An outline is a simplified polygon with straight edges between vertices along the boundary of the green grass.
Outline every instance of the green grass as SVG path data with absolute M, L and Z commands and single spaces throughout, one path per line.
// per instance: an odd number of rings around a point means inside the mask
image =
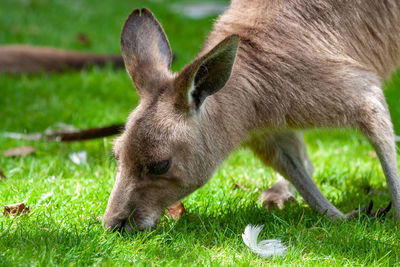
M 183 200 L 188 213 L 175 223 L 164 215 L 156 230 L 130 235 L 106 232 L 95 218 L 103 214 L 113 184 L 116 164 L 111 154 L 111 138 L 85 142 L 67 144 L 48 142 L 13 140 L 0 137 L 0 152 L 16 146 L 33 145 L 38 153 L 24 158 L 7 158 L 0 156 L 0 168 L 6 172 L 7 180 L 0 180 L 0 207 L 6 204 L 24 202 L 31 207 L 31 215 L 12 219 L 0 215 L 0 265 L 8 266 L 25 265 L 180 265 L 255 265 L 381 265 L 385 266 L 400 265 L 400 227 L 389 220 L 366 219 L 340 223 L 334 223 L 312 211 L 298 195 L 296 202 L 281 210 L 267 211 L 256 202 L 262 190 L 273 184 L 276 175 L 245 149 L 239 149 L 228 158 L 208 184 Z M 214 18 L 192 20 L 171 12 L 168 4 L 158 0 L 146 1 L 119 1 L 1 0 L 0 5 L 0 44 L 25 43 L 96 52 L 118 52 L 121 25 L 132 9 L 145 6 L 153 10 L 165 29 L 177 58 L 172 68 L 177 71 L 194 56 L 211 27 Z M 42 131 L 58 122 L 63 122 L 79 128 L 123 122 L 129 113 L 138 104 L 138 98 L 125 71 L 95 68 L 79 72 L 22 76 L 0 76 L 0 132 L 31 132 Z M 366 205 L 372 197 L 378 207 L 386 205 L 390 197 L 378 160 L 370 153 L 371 147 L 365 139 L 353 130 L 340 131 L 310 131 L 305 134 L 311 157 L 316 169 L 314 178 L 326 196 L 340 209 L 347 212 L 360 205 Z M 265 225 L 261 238 L 279 238 L 290 248 L 285 258 L 262 259 L 248 250 L 241 239 L 241 234 L 248 223 Z M 400 134 L 400 71 L 386 85 L 386 93 L 396 130 Z M 88 152 L 88 164 L 78 166 L 72 163 L 68 154 L 83 150 Z M 93 44 L 86 47 L 75 40 L 78 33 L 86 33 Z M 235 187 L 235 183 L 243 183 L 250 190 L 244 191 Z

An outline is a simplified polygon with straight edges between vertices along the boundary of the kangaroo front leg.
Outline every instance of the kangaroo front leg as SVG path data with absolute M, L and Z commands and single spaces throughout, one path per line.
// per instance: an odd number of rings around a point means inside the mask
M 261 195 L 259 199 L 268 210 L 270 208 L 276 205 L 278 209 L 283 209 L 283 206 L 287 201 L 294 200 L 295 187 L 287 180 L 283 176 L 278 173 L 278 178 L 276 183 L 270 188 L 265 190 Z M 313 165 L 308 155 L 305 144 L 297 148 L 300 150 L 298 151 L 302 161 L 303 165 L 307 171 L 308 174 L 311 178 L 314 170 Z M 297 133 L 297 137 L 303 141 L 303 136 L 299 133 Z M 264 153 L 262 154 L 258 153 L 261 158 L 269 153 Z M 266 150 L 270 149 L 269 145 Z
M 260 137 L 256 137 L 254 144 L 252 147 L 256 154 L 262 158 L 266 164 L 271 166 L 289 180 L 295 187 L 311 207 L 321 213 L 326 213 L 331 219 L 340 218 L 344 218 L 344 215 L 335 207 L 329 202 L 316 185 L 310 176 L 312 172 L 312 165 L 308 158 L 305 145 L 301 133 L 288 132 L 271 135 L 266 139 L 261 141 Z M 264 152 L 268 150 L 268 154 Z

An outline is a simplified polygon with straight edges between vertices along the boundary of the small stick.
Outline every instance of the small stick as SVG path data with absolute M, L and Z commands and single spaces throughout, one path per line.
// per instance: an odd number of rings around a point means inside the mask
M 102 127 L 98 127 L 80 130 L 68 131 L 57 131 L 46 134 L 45 138 L 52 140 L 56 140 L 62 142 L 80 141 L 93 139 L 105 137 L 118 134 L 123 130 L 125 124 L 115 124 L 110 126 Z
M 116 68 L 124 68 L 124 62 L 122 56 L 118 54 L 103 54 L 87 53 L 58 49 L 50 47 L 39 47 L 24 45 L 9 45 L 7 46 L 0 46 L 0 73 L 7 73 L 20 74 L 29 73 L 52 72 L 62 72 L 69 69 L 82 69 L 90 65 L 103 66 L 109 63 L 113 65 Z

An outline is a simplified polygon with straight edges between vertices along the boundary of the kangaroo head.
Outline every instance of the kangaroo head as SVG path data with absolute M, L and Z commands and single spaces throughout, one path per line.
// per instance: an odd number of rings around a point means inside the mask
M 115 185 L 111 193 L 103 219 L 107 229 L 124 228 L 129 232 L 135 227 L 142 229 L 152 227 L 156 224 L 165 208 L 202 186 L 212 175 L 221 160 L 209 155 L 209 151 L 215 147 L 212 135 L 219 135 L 210 129 L 210 123 L 205 113 L 211 112 L 206 98 L 221 89 L 229 79 L 235 58 L 239 40 L 237 36 L 229 36 L 203 56 L 198 57 L 178 74 L 173 74 L 170 70 L 172 55 L 168 40 L 161 26 L 150 11 L 146 9 L 133 11 L 125 23 L 121 37 L 121 48 L 126 68 L 133 81 L 140 98 L 140 104 L 129 116 L 124 132 L 114 143 L 114 153 L 118 163 Z

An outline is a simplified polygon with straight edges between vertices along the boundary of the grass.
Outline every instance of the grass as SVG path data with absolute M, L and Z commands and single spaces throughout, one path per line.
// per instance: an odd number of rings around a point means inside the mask
M 31 145 L 38 151 L 35 155 L 22 158 L 7 158 L 0 156 L 0 168 L 6 172 L 7 180 L 0 180 L 0 207 L 6 204 L 24 202 L 30 206 L 32 211 L 29 216 L 11 218 L 0 216 L 0 265 L 8 266 L 25 265 L 195 265 L 236 265 L 240 266 L 277 265 L 380 265 L 387 266 L 400 265 L 400 227 L 389 220 L 366 219 L 340 223 L 334 223 L 312 211 L 298 195 L 296 202 L 281 210 L 267 211 L 256 202 L 262 190 L 273 184 L 276 175 L 264 166 L 250 151 L 241 148 L 229 157 L 208 184 L 182 201 L 188 212 L 177 223 L 164 216 L 156 230 L 128 235 L 106 232 L 96 218 L 104 212 L 113 183 L 116 164 L 111 155 L 111 138 L 85 142 L 67 144 L 47 142 L 14 140 L 0 137 L 0 152 L 16 146 Z M 145 6 L 153 10 L 165 29 L 177 58 L 172 68 L 177 71 L 195 55 L 212 26 L 213 18 L 191 20 L 169 9 L 171 1 L 104 1 L 85 0 L 79 1 L 45 0 L 2 0 L 0 4 L 0 44 L 25 43 L 96 52 L 118 52 L 121 25 L 132 9 Z M 93 68 L 79 72 L 18 76 L 0 75 L 0 132 L 37 132 L 63 122 L 79 128 L 123 122 L 129 113 L 138 104 L 138 98 L 125 71 Z M 306 132 L 306 139 L 311 157 L 316 169 L 314 178 L 326 196 L 340 209 L 347 212 L 360 205 L 366 205 L 372 197 L 378 206 L 385 206 L 390 198 L 379 163 L 367 141 L 355 131 L 318 131 Z M 262 259 L 248 250 L 241 239 L 241 234 L 248 223 L 265 225 L 261 238 L 279 238 L 290 248 L 285 258 Z M 396 130 L 400 134 L 400 71 L 386 82 L 386 94 Z M 76 165 L 69 159 L 69 154 L 78 151 L 88 151 L 88 164 Z M 88 47 L 75 40 L 78 33 L 86 33 L 93 43 Z M 235 187 L 235 183 L 243 184 L 250 189 L 245 191 Z

